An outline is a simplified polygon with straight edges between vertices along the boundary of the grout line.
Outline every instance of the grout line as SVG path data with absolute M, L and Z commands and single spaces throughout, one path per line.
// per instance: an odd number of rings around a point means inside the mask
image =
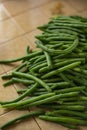
M 41 4 L 34 7 L 28 8 L 18 13 L 11 15 L 7 8 L 5 7 L 7 11 L 7 13 L 8 11 L 10 15 L 10 19 L 12 17 L 15 17 L 26 12 L 31 10 L 34 9 L 40 8 L 40 7 L 49 3 L 50 3 L 50 1 L 46 1 L 48 2 Z
M 0 117 L 14 110 L 16 109 L 11 109 L 13 110 L 8 110 L 8 111 L 1 114 L 0 113 Z
M 35 118 L 34 116 L 34 119 L 40 130 L 42 130 L 42 129 L 39 124 Z
M 25 34 L 24 32 L 23 34 L 21 34 L 17 36 L 15 36 L 15 37 L 5 41 L 0 43 L 0 46 L 9 42 L 10 41 L 11 41 Z
M 49 4 L 47 3 L 52 3 L 52 0 L 51 2 L 49 1 L 47 2 L 42 4 L 38 6 L 38 5 L 35 7 L 33 7 L 26 9 L 25 10 L 13 15 L 11 15 L 7 8 L 4 6 L 7 13 L 9 14 L 7 15 L 8 17 L 1 20 L 0 19 L 0 23 L 1 21 L 5 21 L 12 18 L 24 13 L 28 11 L 42 7 L 44 5 Z M 1 4 L 3 4 L 2 2 Z
M 22 36 L 26 36 L 25 35 L 32 32 L 36 30 L 38 28 L 34 29 L 28 32 L 28 31 L 21 34 L 17 36 L 6 41 L 0 43 L 0 46 L 8 43 L 8 42 L 13 40 Z M 23 31 L 23 30 L 22 29 L 22 31 Z

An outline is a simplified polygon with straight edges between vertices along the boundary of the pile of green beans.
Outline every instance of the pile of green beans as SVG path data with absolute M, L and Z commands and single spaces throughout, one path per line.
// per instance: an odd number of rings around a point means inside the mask
M 17 93 L 21 95 L 17 98 L 13 100 L 4 102 L 0 101 L 0 107 L 8 109 L 12 109 L 13 108 L 18 110 L 23 109 L 28 109 L 31 107 L 36 106 L 40 109 L 44 109 L 44 112 L 40 111 L 33 111 L 29 113 L 31 114 L 24 115 L 13 120 L 0 127 L 1 130 L 14 123 L 19 120 L 25 119 L 32 116 L 37 116 L 41 119 L 54 122 L 69 128 L 74 129 L 79 129 L 79 126 L 87 125 L 87 69 L 87 19 L 79 16 L 62 16 L 60 15 L 53 18 L 45 25 L 38 27 L 42 32 L 43 33 L 37 36 L 36 35 L 37 40 L 35 43 L 38 49 L 33 51 L 29 50 L 29 45 L 26 50 L 26 55 L 22 57 L 15 59 L 4 60 L 0 60 L 0 64 L 12 64 L 10 63 L 21 61 L 21 64 L 14 70 L 13 70 L 11 74 L 7 74 L 2 76 L 3 81 L 4 80 L 8 80 L 3 84 L 5 88 L 6 87 L 10 85 L 15 83 L 19 83 L 23 84 L 27 88 L 23 89 L 17 90 Z

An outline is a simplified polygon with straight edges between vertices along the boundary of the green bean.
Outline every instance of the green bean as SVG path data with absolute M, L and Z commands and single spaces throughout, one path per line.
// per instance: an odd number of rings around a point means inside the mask
M 23 63 L 14 70 L 14 71 L 18 71 L 22 69 L 22 68 L 26 66 L 26 62 Z
M 30 106 L 28 107 L 33 106 L 40 105 L 46 103 L 53 102 L 51 101 L 56 101 L 61 98 L 66 97 L 72 97 L 74 95 L 75 96 L 79 94 L 76 92 L 71 92 L 73 93 L 68 93 L 56 95 L 49 97 L 45 99 L 40 100 L 29 104 L 26 106 Z
M 11 79 L 12 78 L 12 74 L 5 74 L 0 77 L 3 79 Z
M 52 113 L 53 115 L 54 113 L 56 117 L 57 115 L 58 114 L 69 116 L 76 116 L 87 119 L 87 114 L 80 112 L 75 111 L 77 112 L 74 111 L 66 110 L 56 110 L 52 112 L 47 112 L 46 115 L 48 115 Z
M 28 85 L 34 83 L 34 81 L 32 80 L 23 79 L 17 78 L 12 78 L 13 81 L 18 83 L 22 83 Z
M 35 89 L 39 86 L 36 82 L 33 86 L 33 87 L 27 89 L 24 93 L 14 100 L 5 102 L 0 102 L 0 104 L 3 104 L 1 105 L 5 104 L 14 103 L 19 101 L 30 94 L 35 91 Z
M 46 83 L 51 82 L 56 82 L 61 81 L 61 78 L 59 77 L 53 77 L 53 78 L 42 80 L 46 82 Z
M 26 49 L 26 54 L 29 54 L 30 52 L 30 47 L 28 45 Z
M 49 68 L 52 68 L 52 61 L 51 57 L 48 52 L 44 51 L 44 53 L 46 57 L 47 63 Z
M 71 101 L 75 101 L 79 98 L 75 97 L 70 97 L 72 98 L 66 98 L 60 99 L 60 101 L 67 102 Z M 63 102 L 63 104 L 64 104 L 64 103 Z M 72 104 L 72 103 L 71 102 L 71 104 Z
M 51 86 L 53 87 L 50 88 L 55 89 L 58 87 L 58 88 L 63 87 L 65 88 L 66 87 L 70 85 L 70 83 L 68 82 L 61 82 L 57 83 Z
M 0 64 L 1 64 L 5 63 L 3 64 L 9 63 L 16 62 L 21 60 L 28 59 L 32 57 L 42 53 L 41 49 L 40 51 L 36 51 L 36 52 L 30 54 L 23 57 L 18 58 L 9 60 L 10 59 L 6 60 L 0 60 Z
M 65 19 L 67 20 L 54 19 L 51 21 L 54 23 L 58 23 L 56 22 L 60 23 L 64 23 L 77 24 L 81 24 L 83 23 L 79 21 L 72 19 L 74 20 L 69 20 Z
M 46 94 L 45 94 L 35 97 L 30 98 L 19 102 L 13 103 L 2 105 L 3 108 L 9 108 L 21 106 L 21 107 L 27 104 L 29 104 L 36 101 L 49 97 L 55 95 L 55 93 L 48 93 Z
M 64 23 L 63 22 L 63 26 L 71 27 L 82 28 L 87 28 L 87 24 L 81 24 L 83 23 L 79 24 L 74 24 Z M 62 23 L 54 23 L 54 25 L 56 25 L 61 26 L 62 24 Z
M 66 82 L 69 82 L 71 86 L 75 86 L 75 83 L 64 74 L 62 73 L 58 74 L 60 75 L 62 79 Z
M 27 46 L 26 52 L 25 56 L 16 59 L 4 60 L 0 60 L 1 65 L 2 64 L 11 63 L 19 61 L 22 61 L 20 65 L 10 74 L 2 76 L 2 79 L 10 79 L 3 86 L 7 86 L 17 82 L 18 83 L 24 84 L 27 88 L 16 91 L 21 94 L 19 97 L 13 100 L 5 102 L 0 102 L 0 108 L 12 109 L 25 110 L 29 108 L 34 106 L 37 107 L 44 108 L 45 111 L 50 111 L 43 115 L 42 114 L 41 118 L 49 121 L 57 122 L 57 123 L 66 127 L 75 129 L 79 129 L 79 125 L 86 125 L 87 123 L 86 118 L 87 112 L 86 114 L 87 104 L 87 87 L 86 89 L 87 83 L 87 51 L 87 19 L 77 16 L 65 16 L 59 15 L 56 17 L 51 19 L 47 24 L 37 28 L 43 31 L 41 35 L 36 36 L 37 39 L 36 44 L 39 50 L 30 51 L 29 46 Z M 15 119 L 11 122 L 16 123 Z M 19 117 L 20 120 L 16 120 L 18 121 L 22 121 Z M 23 100 L 21 99 L 26 98 Z M 8 122 L 7 125 L 9 124 Z
M 15 82 L 11 79 L 2 85 L 5 87 L 6 87 L 13 84 Z
M 52 71 L 42 76 L 42 78 L 47 78 L 62 72 L 66 70 L 71 69 L 79 65 L 80 64 L 82 63 L 79 61 L 78 62 L 74 62 L 70 64 L 60 68 Z
M 71 129 L 78 130 L 80 128 L 76 125 L 69 124 L 67 123 L 68 124 L 64 123 L 59 122 L 57 123 L 63 126 Z
M 43 115 L 39 116 L 39 118 L 44 120 L 51 121 L 58 123 L 61 122 L 65 123 L 69 123 L 77 125 L 86 125 L 87 123 L 87 121 L 81 120 L 82 119 L 77 119 L 69 117 L 64 117 L 58 116 L 60 117 L 47 116 L 41 116 Z
M 52 26 L 48 26 L 48 29 L 52 29 L 50 30 L 55 29 L 65 29 L 76 32 L 82 34 L 84 32 L 80 29 L 68 26 L 64 26 L 63 24 L 62 26 L 56 25 L 58 26 L 54 25 Z
M 78 33 L 72 30 L 71 32 L 71 30 L 63 29 L 57 29 L 53 30 L 54 33 L 61 33 L 61 32 L 69 34 L 78 35 Z M 51 32 L 52 32 L 53 31 L 51 31 Z
M 43 46 L 41 42 L 36 42 L 37 45 L 44 50 L 50 53 L 59 54 L 63 53 L 66 54 L 71 52 L 77 47 L 78 43 L 78 39 L 75 39 L 75 40 L 71 46 L 64 50 L 59 50 L 49 49 L 45 46 Z
M 36 92 L 31 94 L 31 95 L 38 96 L 43 94 L 47 94 L 47 92 L 45 91 L 43 92 Z
M 63 36 L 66 37 L 64 36 L 68 37 L 71 36 L 69 37 L 76 36 L 78 35 L 72 35 L 67 33 L 61 32 L 59 33 L 58 31 L 57 33 L 49 34 L 51 33 L 46 33 L 43 35 L 37 35 L 36 37 L 37 39 L 41 39 L 53 37 L 58 37 L 56 36 L 60 37 L 58 36 Z
M 58 94 L 61 93 L 76 92 L 77 90 L 77 92 L 81 92 L 81 90 L 83 90 L 87 87 L 83 86 L 79 86 L 79 87 L 65 88 L 66 89 L 57 90 L 53 91 Z
M 42 86 L 49 92 L 51 92 L 51 88 L 49 88 L 49 87 L 45 82 L 38 78 L 30 74 L 26 74 L 18 72 L 13 72 L 12 74 L 19 77 L 30 79 L 32 79 L 38 83 Z
M 52 45 L 46 45 L 47 47 L 52 48 L 56 48 L 62 46 L 64 44 L 62 42 Z M 52 42 L 51 44 L 53 44 Z M 50 43 L 49 42 L 49 44 L 50 44 Z
M 85 92 L 85 90 L 80 91 L 83 93 L 81 94 L 85 94 L 83 95 L 87 96 L 87 92 Z
M 67 110 L 55 110 L 57 111 L 53 111 L 52 113 L 56 115 L 59 114 L 64 115 L 68 116 L 66 115 L 71 116 L 75 116 L 80 117 L 84 119 L 84 118 L 87 119 L 87 115 L 84 113 L 78 112 Z M 51 112 L 48 112 L 46 115 L 51 114 Z
M 80 58 L 76 58 L 78 59 L 72 59 L 64 60 L 63 62 L 63 60 L 59 62 L 54 64 L 53 68 L 56 69 L 54 68 L 58 68 L 62 66 L 66 65 L 75 61 L 84 61 L 83 57 L 82 59 Z M 50 69 L 52 69 L 47 66 L 43 66 L 43 68 L 40 68 L 39 72 L 41 73 L 49 71 Z M 55 61 L 56 61 L 56 60 L 55 59 Z M 69 81 L 69 80 L 68 79 L 68 81 Z
M 45 61 L 41 61 L 37 63 L 34 63 L 32 66 L 32 63 L 29 67 L 28 66 L 29 70 L 33 68 L 42 64 L 46 62 Z
M 37 62 L 42 61 L 46 59 L 45 56 L 46 55 L 44 55 L 40 56 L 36 61 L 35 59 L 34 63 L 39 63 Z
M 81 96 L 80 99 L 84 101 L 87 101 L 87 97 L 83 96 Z
M 38 59 L 40 56 L 34 56 L 36 57 L 31 57 L 33 58 L 29 59 L 29 63 L 30 61 L 31 63 Z
M 66 105 L 56 106 L 58 107 L 54 106 L 55 109 L 61 109 L 72 110 L 79 111 L 83 111 L 87 108 L 83 105 L 78 105 L 74 104 L 76 105 L 72 105 L 68 106 Z
M 31 71 L 35 71 L 47 65 L 47 63 L 41 63 L 43 64 L 38 64 L 38 65 L 31 68 Z
M 87 86 L 87 80 L 83 79 L 85 78 L 80 78 L 79 80 L 79 77 L 70 75 L 71 74 L 67 74 L 67 77 L 71 79 L 77 83 L 81 85 Z
M 86 101 L 79 101 L 79 98 L 78 101 L 68 102 L 63 103 L 63 105 L 86 105 L 87 103 Z
M 37 110 L 39 111 L 32 111 L 27 114 L 23 115 L 12 120 L 1 126 L 0 129 L 3 130 L 8 127 L 15 123 L 23 120 L 31 117 L 40 115 L 44 114 L 44 111 L 43 111 Z
M 26 91 L 28 90 L 26 89 L 20 89 L 22 90 L 17 90 L 17 93 L 21 94 L 25 92 Z

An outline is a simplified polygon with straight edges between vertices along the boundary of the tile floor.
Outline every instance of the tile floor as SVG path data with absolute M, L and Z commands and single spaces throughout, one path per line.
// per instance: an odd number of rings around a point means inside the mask
M 4 59 L 13 58 L 19 57 L 24 55 L 26 48 L 27 45 L 30 45 L 31 49 L 33 49 L 36 47 L 34 43 L 35 39 L 34 36 L 40 33 L 40 31 L 38 31 L 36 27 L 40 25 L 45 24 L 49 19 L 51 17 L 57 13 L 61 13 L 65 15 L 73 15 L 78 14 L 87 17 L 87 0 L 40 0 L 0 0 L 0 59 Z M 32 119 L 27 120 L 22 123 L 13 126 L 8 129 L 9 130 L 50 130 L 69 130 L 66 128 L 56 124 L 43 121 L 36 118 L 32 118 Z M 0 79 L 0 101 L 3 101 L 15 99 L 19 95 L 16 93 L 16 89 L 19 88 L 20 90 L 20 85 L 18 88 L 17 85 L 13 85 L 9 87 L 5 88 L 3 86 L 4 81 L 1 80 L 1 77 Z M 3 109 L 0 108 L 0 126 L 11 119 L 20 115 L 24 113 L 26 113 L 29 111 L 7 111 Z M 12 66 L 4 65 L 0 65 L 0 78 L 2 75 L 3 74 L 8 73 L 16 67 L 19 63 L 15 64 L 10 65 Z M 59 4 L 59 11 L 58 9 L 56 13 L 54 10 L 56 6 L 56 4 Z M 86 130 L 87 128 L 87 127 L 81 127 L 81 130 Z

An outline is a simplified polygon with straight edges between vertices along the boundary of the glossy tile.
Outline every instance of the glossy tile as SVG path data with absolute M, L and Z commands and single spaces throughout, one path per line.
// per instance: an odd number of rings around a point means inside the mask
M 0 21 L 3 20 L 4 20 L 10 17 L 9 14 L 3 5 L 4 4 L 0 4 Z
M 4 2 L 4 5 L 8 11 L 9 11 L 11 15 L 15 15 L 19 13 L 27 10 L 33 8 L 37 7 L 41 5 L 45 4 L 51 0 L 21 0 L 21 3 L 20 0 L 19 1 L 17 0 L 12 0 L 10 1 L 8 0 Z M 16 9 L 13 8 L 14 6 L 15 8 Z M 20 7 L 20 5 L 21 5 L 21 6 Z
M 46 18 L 43 13 L 42 13 L 40 9 L 33 9 L 29 11 L 21 14 L 15 17 L 14 18 L 18 24 L 25 32 L 29 32 L 36 29 L 37 27 L 38 26 L 39 26 L 45 23 L 46 22 Z
M 33 31 L 29 33 L 26 34 L 26 36 L 28 39 L 30 44 L 29 44 L 31 49 L 36 49 L 36 45 L 35 42 L 37 39 L 36 40 L 35 36 L 40 34 L 42 32 L 38 30 L 34 30 L 36 31 Z
M 56 15 L 54 14 L 59 14 L 61 9 L 62 3 L 62 1 L 58 0 L 53 0 L 55 1 L 51 1 L 51 2 L 40 7 L 40 8 L 44 13 L 44 14 L 48 16 L 49 19 L 50 17 Z
M 86 125 L 84 128 L 83 126 L 79 128 L 82 130 L 87 130 L 87 129 Z
M 2 43 L 12 39 L 22 34 L 23 34 L 22 30 L 17 26 L 13 19 L 7 19 L 9 20 L 1 21 L 0 22 L 0 44 L 2 44 Z
M 71 6 L 70 5 L 70 4 L 64 1 L 62 3 L 62 14 L 65 15 L 76 15 L 77 13 L 77 11 Z
M 0 74 L 4 73 L 5 72 L 2 65 L 0 63 Z
M 7 43 L 0 46 L 0 59 L 4 59 L 2 60 L 8 59 L 12 59 L 20 57 L 25 55 L 27 53 L 25 51 L 27 46 L 29 43 L 29 42 L 24 36 L 20 36 L 22 37 L 19 37 L 15 39 L 8 42 Z M 3 65 L 3 66 L 5 70 L 6 71 L 8 71 L 14 69 L 17 65 L 21 64 L 19 62 L 15 63 L 6 65 Z
M 66 3 L 67 1 L 70 5 L 71 6 L 77 10 L 78 11 L 82 11 L 86 9 L 87 9 L 87 0 L 67 0 Z
M 83 11 L 78 14 L 80 15 L 87 18 L 87 9 Z
M 9 101 L 14 99 L 18 97 L 18 93 L 17 95 L 16 91 L 12 85 L 8 87 L 3 87 L 3 85 L 6 81 L 7 80 L 2 80 L 1 78 L 1 74 L 0 77 L 0 101 Z M 7 112 L 7 110 L 0 108 L 0 115 L 6 112 Z M 1 119 L 0 121 L 1 123 Z
M 17 123 L 5 129 L 8 130 L 40 130 L 40 129 L 37 124 L 34 120 L 33 118 L 29 118 L 31 119 L 27 119 L 23 121 Z M 5 123 L 11 120 L 20 116 L 24 114 L 27 114 L 29 112 L 27 111 L 20 111 L 15 110 L 11 111 L 1 116 L 0 117 L 0 126 L 1 126 Z
M 55 0 L 47 4 L 40 7 L 40 8 L 45 14 L 46 16 L 47 14 L 48 18 L 52 17 L 58 14 L 69 15 L 76 14 L 76 10 L 68 4 L 66 2 L 62 1 L 57 1 Z

